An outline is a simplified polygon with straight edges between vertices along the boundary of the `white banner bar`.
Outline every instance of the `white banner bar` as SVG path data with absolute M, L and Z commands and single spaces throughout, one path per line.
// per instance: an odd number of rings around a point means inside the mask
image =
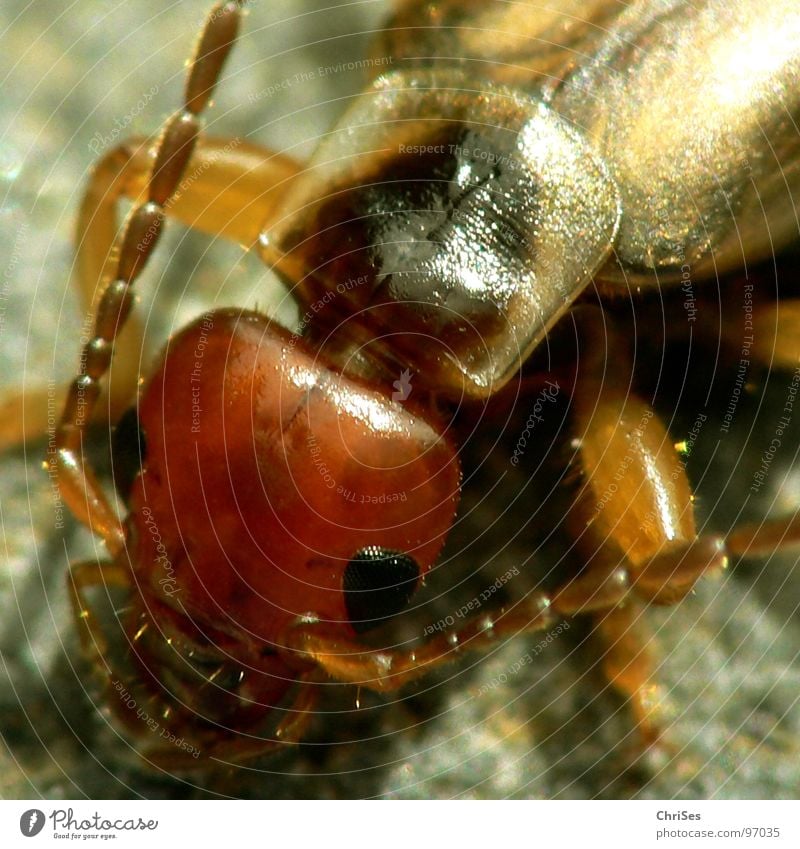
M 374 846 L 380 849 L 418 849 L 443 845 L 457 849 L 490 849 L 501 846 L 524 847 L 678 847 L 702 845 L 764 847 L 800 847 L 800 802 L 755 801 L 653 802 L 625 801 L 422 802 L 162 801 L 44 801 L 0 801 L 0 847 L 85 843 L 170 849 L 224 849 L 278 846 L 282 849 L 357 849 Z

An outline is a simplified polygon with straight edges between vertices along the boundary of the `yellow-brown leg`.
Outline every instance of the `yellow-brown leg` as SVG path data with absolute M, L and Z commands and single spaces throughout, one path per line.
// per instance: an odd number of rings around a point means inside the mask
M 661 738 L 657 708 L 659 690 L 653 678 L 649 636 L 638 622 L 640 607 L 634 597 L 654 603 L 674 604 L 684 597 L 704 573 L 721 570 L 728 564 L 724 546 L 720 538 L 697 538 L 691 490 L 684 466 L 667 431 L 650 405 L 633 392 L 633 365 L 627 351 L 626 339 L 616 332 L 611 319 L 596 308 L 581 307 L 574 315 L 581 339 L 587 342 L 574 397 L 575 417 L 583 484 L 571 518 L 580 549 L 590 561 L 607 562 L 609 568 L 626 575 L 635 595 L 595 613 L 596 633 L 604 650 L 603 669 L 611 685 L 626 698 L 644 749 Z
M 658 557 L 636 568 L 622 558 L 599 557 L 592 561 L 581 575 L 553 594 L 534 593 L 511 607 L 466 621 L 462 627 L 438 634 L 409 650 L 397 651 L 365 651 L 357 641 L 341 637 L 317 623 L 298 623 L 286 639 L 286 646 L 305 660 L 313 660 L 329 675 L 336 680 L 361 686 L 377 692 L 391 692 L 441 666 L 453 662 L 467 652 L 482 652 L 497 646 L 500 641 L 527 634 L 542 632 L 573 616 L 593 613 L 607 615 L 634 594 L 649 600 L 656 598 L 662 603 L 671 603 L 683 597 L 704 573 L 717 571 L 725 566 L 725 552 L 718 540 L 703 540 L 685 546 L 675 554 L 675 562 Z
M 520 634 L 538 632 L 556 623 L 560 617 L 550 609 L 550 599 L 540 594 L 511 609 L 478 617 L 469 621 L 461 628 L 434 636 L 410 650 L 367 650 L 357 641 L 331 632 L 323 626 L 312 623 L 298 624 L 287 636 L 286 647 L 304 660 L 312 660 L 333 679 L 362 687 L 380 693 L 392 692 L 442 666 L 457 660 L 466 652 L 482 652 L 497 644 L 499 640 Z
M 644 622 L 642 605 L 629 602 L 615 607 L 595 616 L 596 625 L 595 634 L 604 645 L 603 671 L 608 681 L 627 701 L 638 735 L 638 742 L 647 748 L 660 742 L 662 731 L 660 719 L 661 688 L 654 679 L 654 665 L 649 633 Z
M 727 539 L 728 548 L 732 555 L 744 557 L 767 557 L 778 551 L 800 545 L 800 512 L 785 518 L 767 521 L 760 523 L 753 523 L 740 526 L 733 531 Z

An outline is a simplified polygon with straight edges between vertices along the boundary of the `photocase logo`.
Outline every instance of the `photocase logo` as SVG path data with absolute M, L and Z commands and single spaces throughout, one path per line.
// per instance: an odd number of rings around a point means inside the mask
M 24 812 L 20 819 L 20 829 L 23 835 L 30 837 L 38 835 L 44 826 L 45 822 L 45 815 L 41 810 L 35 809 L 31 809 Z
M 400 379 L 393 382 L 393 386 L 396 391 L 392 393 L 392 401 L 403 401 L 407 400 L 411 393 L 411 375 L 410 370 L 406 369 L 401 374 Z

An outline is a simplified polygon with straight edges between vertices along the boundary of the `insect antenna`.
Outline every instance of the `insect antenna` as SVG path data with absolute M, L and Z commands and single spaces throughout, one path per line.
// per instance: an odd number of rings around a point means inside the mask
M 115 340 L 127 319 L 134 302 L 133 285 L 142 272 L 161 235 L 166 211 L 172 198 L 177 192 L 201 130 L 200 115 L 208 105 L 228 54 L 237 37 L 244 0 L 216 4 L 209 12 L 188 70 L 182 107 L 164 125 L 154 149 L 154 162 L 146 189 L 146 199 L 132 210 L 125 223 L 114 273 L 98 304 L 92 336 L 82 349 L 78 374 L 70 386 L 64 409 L 55 434 L 57 479 L 62 496 L 77 518 L 103 538 L 111 554 L 116 555 L 124 545 L 124 533 L 115 512 L 93 473 L 83 462 L 83 443 L 86 429 L 98 400 L 101 380 L 109 370 Z

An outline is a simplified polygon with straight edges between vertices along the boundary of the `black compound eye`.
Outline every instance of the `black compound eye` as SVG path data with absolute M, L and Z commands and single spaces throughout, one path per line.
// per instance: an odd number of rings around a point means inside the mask
M 420 569 L 414 558 L 407 554 L 375 546 L 370 546 L 359 551 L 349 562 L 344 572 L 343 587 L 347 612 L 352 626 L 357 633 L 367 632 L 401 611 L 407 604 L 416 589 L 420 573 Z
M 140 472 L 146 456 L 146 440 L 144 432 L 140 427 L 136 407 L 130 407 L 121 417 L 114 430 L 112 437 L 112 470 L 115 486 L 121 497 L 127 502 L 135 478 Z

